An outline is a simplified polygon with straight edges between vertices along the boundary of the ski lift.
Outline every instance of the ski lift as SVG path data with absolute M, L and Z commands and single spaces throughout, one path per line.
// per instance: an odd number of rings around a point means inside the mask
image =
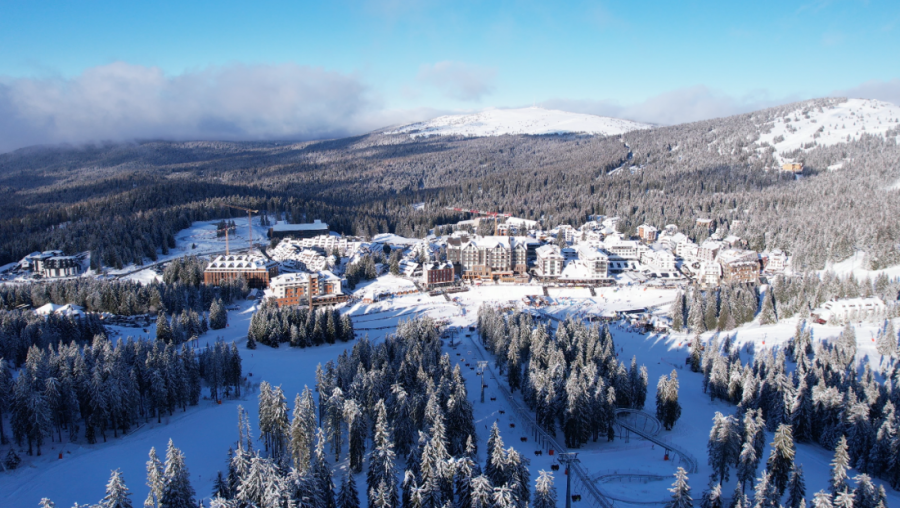
M 526 437 L 521 437 L 520 440 L 522 442 L 527 442 L 528 440 L 528 438 Z
M 542 450 L 535 450 L 534 452 L 535 456 L 542 456 L 543 453 Z
M 580 502 L 581 500 L 581 495 L 579 494 L 572 494 L 571 497 L 573 502 Z
M 559 464 L 555 461 L 551 464 L 551 470 L 556 471 L 558 471 L 560 468 Z

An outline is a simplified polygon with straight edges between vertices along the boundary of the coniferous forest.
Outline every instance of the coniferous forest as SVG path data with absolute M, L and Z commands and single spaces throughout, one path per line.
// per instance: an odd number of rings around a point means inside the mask
M 674 224 L 698 242 L 710 233 L 694 224 L 697 217 L 714 218 L 714 225 L 746 239 L 754 250 L 781 248 L 791 254 L 799 270 L 822 269 L 827 261 L 839 261 L 862 249 L 872 269 L 900 263 L 896 240 L 900 235 L 900 204 L 887 189 L 899 178 L 900 149 L 895 128 L 882 137 L 860 133 L 860 138 L 827 147 L 814 144 L 783 155 L 805 165 L 804 179 L 777 171 L 776 147 L 757 141 L 779 119 L 804 116 L 845 99 L 818 99 L 730 117 L 609 136 L 576 136 L 418 137 L 378 133 L 337 140 L 300 143 L 149 142 L 78 147 L 35 147 L 0 155 L 0 264 L 16 261 L 34 250 L 61 249 L 69 253 L 90 251 L 92 263 L 115 267 L 155 258 L 175 246 L 174 234 L 195 221 L 239 217 L 242 212 L 225 204 L 244 205 L 297 223 L 321 218 L 336 232 L 366 236 L 384 232 L 421 237 L 433 226 L 469 218 L 444 206 L 501 211 L 541 222 L 545 230 L 562 223 L 581 224 L 593 213 L 622 217 L 621 228 L 629 233 L 641 223 Z M 423 210 L 410 205 L 425 202 Z

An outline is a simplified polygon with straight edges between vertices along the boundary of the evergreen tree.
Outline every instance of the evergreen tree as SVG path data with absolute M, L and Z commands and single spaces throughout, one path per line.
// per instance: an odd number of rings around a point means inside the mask
M 354 477 L 348 470 L 343 479 L 337 501 L 337 508 L 359 508 L 360 506 L 358 493 Z
M 689 494 L 691 489 L 688 483 L 688 479 L 686 471 L 682 467 L 678 467 L 675 475 L 676 481 L 672 484 L 672 488 L 668 489 L 672 494 L 671 499 L 666 505 L 667 508 L 693 508 L 693 501 Z
M 684 295 L 680 290 L 676 292 L 674 303 L 673 303 L 671 308 L 672 329 L 677 332 L 684 330 Z
M 174 335 L 170 326 L 168 320 L 164 311 L 160 311 L 157 316 L 156 327 L 156 340 L 168 343 L 174 341 Z
M 147 474 L 147 485 L 149 488 L 148 496 L 144 503 L 144 508 L 159 508 L 166 482 L 166 478 L 163 465 L 157 455 L 155 448 L 151 448 L 149 455 L 149 459 L 146 464 Z
M 695 334 L 691 342 L 690 351 L 690 367 L 692 372 L 701 372 L 702 345 L 700 335 L 701 334 Z
M 854 508 L 876 508 L 880 502 L 879 493 L 868 475 L 864 474 L 859 474 L 854 479 L 857 483 L 857 487 L 853 492 Z
M 180 449 L 176 448 L 170 438 L 167 450 L 165 468 L 165 482 L 159 502 L 159 508 L 195 508 L 197 504 L 194 499 L 195 492 L 190 483 L 190 476 L 184 461 L 184 457 Z
M 775 434 L 767 464 L 767 471 L 778 498 L 780 499 L 786 489 L 795 454 L 794 445 L 790 425 L 782 424 L 778 428 Z
M 831 464 L 832 468 L 829 484 L 829 492 L 834 500 L 840 493 L 849 489 L 848 480 L 848 475 L 850 456 L 849 458 L 847 439 L 841 435 L 835 450 L 834 458 Z
M 787 504 L 784 508 L 801 508 L 801 504 L 804 502 L 805 494 L 805 483 L 803 477 L 803 473 L 802 466 L 794 462 L 787 488 L 788 494 Z
M 552 473 L 541 470 L 537 479 L 533 496 L 533 501 L 531 506 L 534 508 L 557 508 L 557 494 Z
M 129 498 L 131 494 L 125 484 L 120 471 L 115 469 L 112 473 L 106 488 L 106 494 L 100 504 L 101 508 L 132 508 L 132 504 Z
M 814 495 L 814 499 L 812 505 L 813 508 L 832 508 L 832 496 L 827 493 L 823 491 L 819 491 Z
M 227 311 L 221 299 L 216 299 L 211 303 L 209 314 L 209 328 L 215 330 L 224 329 L 227 325 Z

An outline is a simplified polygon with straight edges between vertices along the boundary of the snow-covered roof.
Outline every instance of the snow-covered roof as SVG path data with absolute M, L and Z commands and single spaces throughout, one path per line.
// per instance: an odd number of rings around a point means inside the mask
M 326 230 L 328 229 L 328 224 L 324 223 L 317 219 L 312 223 L 291 224 L 281 221 L 272 226 L 273 231 L 278 232 L 301 231 Z
M 207 270 L 231 270 L 235 269 L 244 270 L 265 270 L 277 264 L 273 261 L 268 260 L 261 256 L 253 255 L 227 255 L 225 256 L 219 256 L 208 265 Z

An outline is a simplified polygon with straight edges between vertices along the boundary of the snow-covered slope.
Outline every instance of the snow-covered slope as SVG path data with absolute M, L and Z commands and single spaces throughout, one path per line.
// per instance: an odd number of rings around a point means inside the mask
M 787 111 L 773 119 L 770 131 L 761 135 L 759 141 L 771 144 L 779 152 L 786 152 L 801 148 L 811 148 L 812 142 L 817 146 L 828 146 L 855 139 L 866 133 L 883 135 L 886 131 L 900 126 L 900 107 L 891 103 L 866 99 L 849 99 L 845 101 L 833 100 L 823 107 L 809 107 L 804 103 L 800 103 L 796 109 Z
M 606 135 L 615 135 L 638 129 L 649 129 L 651 125 L 620 119 L 532 107 L 517 109 L 492 109 L 473 114 L 443 116 L 427 121 L 407 125 L 385 132 L 385 134 L 409 134 L 413 137 L 437 135 L 494 136 L 513 134 L 539 135 L 569 133 L 580 133 Z

